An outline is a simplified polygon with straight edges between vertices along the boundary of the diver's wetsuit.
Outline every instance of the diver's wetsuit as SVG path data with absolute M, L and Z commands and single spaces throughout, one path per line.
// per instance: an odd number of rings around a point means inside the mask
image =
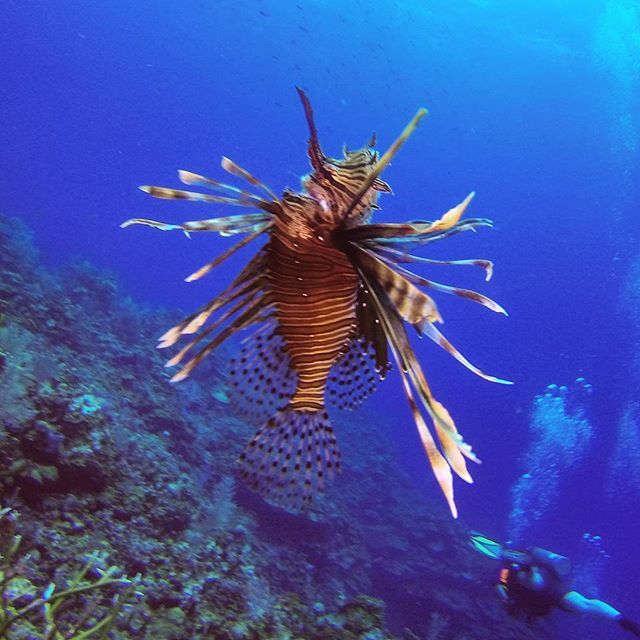
M 484 556 L 501 562 L 500 582 L 496 585 L 500 595 L 506 603 L 508 611 L 513 615 L 524 615 L 528 620 L 548 615 L 555 606 L 569 613 L 586 614 L 613 621 L 626 631 L 640 638 L 640 624 L 626 617 L 612 606 L 602 600 L 588 598 L 571 589 L 568 576 L 571 568 L 569 560 L 565 557 L 539 547 L 531 547 L 525 550 L 512 549 L 479 533 L 473 533 L 470 537 L 471 546 Z
M 588 613 L 613 620 L 624 630 L 640 637 L 640 625 L 626 617 L 605 602 L 598 600 L 591 600 L 570 589 L 567 582 L 551 564 L 519 562 L 508 561 L 501 572 L 499 586 L 506 600 L 508 612 L 514 615 L 524 615 L 529 622 L 536 617 L 547 616 L 555 606 L 569 613 Z M 524 556 L 526 552 L 515 552 Z
M 531 573 L 534 567 L 526 566 L 511 565 L 501 571 L 500 582 L 504 588 L 507 598 L 507 607 L 510 613 L 514 614 L 521 613 L 529 619 L 548 615 L 554 607 L 564 608 L 562 602 L 569 589 L 563 579 L 553 571 L 545 567 L 535 567 L 535 570 L 542 583 L 536 587 L 531 586 Z

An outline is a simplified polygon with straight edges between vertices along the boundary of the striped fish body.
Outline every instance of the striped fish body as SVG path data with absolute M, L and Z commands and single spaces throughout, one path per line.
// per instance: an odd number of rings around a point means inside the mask
M 289 214 L 286 199 L 282 206 L 286 213 L 274 224 L 267 250 L 267 268 L 270 296 L 275 306 L 278 331 L 284 341 L 285 349 L 298 380 L 296 391 L 290 402 L 291 408 L 297 411 L 318 411 L 324 409 L 324 396 L 326 383 L 332 368 L 345 349 L 356 328 L 356 302 L 360 280 L 355 268 L 345 253 L 334 245 L 329 226 L 315 224 L 315 211 L 320 205 L 307 202 L 306 218 L 298 218 L 296 232 L 292 233 L 293 225 L 288 223 Z M 302 208 L 298 213 L 304 215 L 306 209 Z
M 247 485 L 273 503 L 293 511 L 310 509 L 314 495 L 324 490 L 325 480 L 340 472 L 340 454 L 325 405 L 325 391 L 330 372 L 348 345 L 357 325 L 356 308 L 360 279 L 355 268 L 344 252 L 333 244 L 334 223 L 326 202 L 304 196 L 285 194 L 274 220 L 265 254 L 266 289 L 269 302 L 274 308 L 275 333 L 281 341 L 272 357 L 286 360 L 287 374 L 293 374 L 295 385 L 286 404 L 257 431 L 240 456 L 241 474 Z M 270 362 L 263 362 L 269 370 Z
M 407 326 L 436 343 L 474 373 L 493 382 L 509 383 L 484 373 L 468 361 L 434 326 L 443 320 L 434 301 L 420 287 L 469 299 L 497 312 L 506 313 L 497 303 L 477 292 L 441 284 L 408 271 L 403 264 L 469 265 L 483 268 L 488 281 L 494 268 L 490 260 L 434 260 L 411 254 L 411 250 L 464 231 L 491 226 L 491 221 L 482 218 L 461 220 L 474 193 L 435 221 L 371 224 L 371 215 L 378 207 L 378 194 L 392 190 L 379 176 L 427 112 L 421 108 L 382 157 L 375 149 L 375 135 L 363 149 L 343 152 L 343 158 L 328 158 L 321 149 L 309 99 L 299 90 L 310 133 L 307 149 L 312 171 L 302 179 L 301 192 L 286 190 L 280 197 L 246 170 L 223 156 L 222 169 L 248 183 L 257 193 L 188 171 L 179 171 L 180 180 L 186 185 L 206 188 L 214 194 L 145 185 L 142 190 L 157 198 L 249 207 L 259 212 L 172 224 L 138 217 L 122 225 L 142 224 L 166 231 L 216 232 L 224 236 L 245 234 L 244 238 L 189 276 L 188 281 L 199 279 L 255 239 L 266 236 L 266 243 L 222 293 L 160 337 L 159 348 L 171 347 L 186 338 L 187 343 L 166 364 L 181 367 L 171 381 L 183 381 L 207 355 L 238 331 L 257 326 L 232 363 L 231 378 L 260 427 L 240 455 L 241 474 L 248 486 L 273 503 L 292 511 L 308 510 L 329 479 L 340 470 L 340 454 L 324 401 L 329 397 L 340 408 L 354 408 L 375 389 L 376 378 L 384 378 L 392 355 L 420 438 L 435 476 L 455 517 L 452 473 L 471 483 L 465 459 L 478 461 L 443 405 L 435 399 L 410 342 Z

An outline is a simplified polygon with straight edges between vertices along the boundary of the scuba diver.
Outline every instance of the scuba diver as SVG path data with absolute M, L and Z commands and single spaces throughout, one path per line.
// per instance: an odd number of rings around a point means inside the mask
M 640 624 L 627 618 L 612 606 L 598 599 L 590 599 L 570 589 L 568 578 L 570 570 L 570 561 L 565 557 L 537 547 L 531 547 L 525 550 L 511 549 L 480 534 L 472 534 L 471 543 L 474 549 L 486 556 L 500 561 L 502 565 L 497 590 L 511 615 L 524 615 L 529 621 L 536 617 L 547 616 L 555 606 L 569 613 L 587 614 L 615 621 L 623 629 L 640 638 Z

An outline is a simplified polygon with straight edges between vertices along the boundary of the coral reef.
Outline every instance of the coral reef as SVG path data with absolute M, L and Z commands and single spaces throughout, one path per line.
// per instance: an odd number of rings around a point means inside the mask
M 126 610 L 128 603 L 140 594 L 136 592 L 138 577 L 131 579 L 121 576 L 118 567 L 109 567 L 101 571 L 98 557 L 89 557 L 84 563 L 61 588 L 53 581 L 40 589 L 31 581 L 22 560 L 21 547 L 22 537 L 15 533 L 16 517 L 10 508 L 0 509 L 0 638 L 15 640 L 38 637 L 53 640 L 83 640 L 87 638 L 104 638 L 114 626 L 120 614 L 133 614 Z
M 19 527 L 24 551 L 15 577 L 23 593 L 42 600 L 50 583 L 58 585 L 48 599 L 59 597 L 80 566 L 92 567 L 85 577 L 97 585 L 105 574 L 127 589 L 124 576 L 140 576 L 134 590 L 144 594 L 95 635 L 121 640 L 250 639 L 385 640 L 405 638 L 526 640 L 549 635 L 544 625 L 531 629 L 506 615 L 493 594 L 488 565 L 467 546 L 465 527 L 419 494 L 394 457 L 393 416 L 339 413 L 336 418 L 347 468 L 317 512 L 307 519 L 271 507 L 235 481 L 236 458 L 255 427 L 245 422 L 227 382 L 225 353 L 206 362 L 196 378 L 178 386 L 169 385 L 162 359 L 153 347 L 156 337 L 182 315 L 177 311 L 143 308 L 121 294 L 113 278 L 81 261 L 47 273 L 39 263 L 26 229 L 19 220 L 0 217 L 0 437 L 0 502 L 20 514 Z M 81 617 L 85 601 L 69 602 L 63 607 L 72 624 Z M 106 609 L 86 621 L 95 626 L 114 609 Z M 25 638 L 53 637 L 33 629 Z M 110 591 L 104 607 L 115 604 Z
M 512 489 L 512 507 L 509 517 L 508 531 L 510 539 L 517 544 L 522 544 L 531 533 L 531 528 L 545 516 L 558 497 L 561 483 L 585 455 L 592 436 L 592 427 L 585 416 L 584 403 L 580 397 L 585 393 L 590 393 L 592 387 L 580 377 L 571 389 L 550 385 L 543 394 L 535 398 L 530 422 L 532 440 L 523 458 L 524 473 L 519 477 Z

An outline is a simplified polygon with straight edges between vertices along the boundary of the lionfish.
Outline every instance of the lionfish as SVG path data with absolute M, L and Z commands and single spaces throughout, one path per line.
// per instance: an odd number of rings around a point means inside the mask
M 410 254 L 411 250 L 462 232 L 492 226 L 490 219 L 461 219 L 474 194 L 433 222 L 420 220 L 403 223 L 370 223 L 380 193 L 391 193 L 391 187 L 378 177 L 428 112 L 422 107 L 381 158 L 375 148 L 375 133 L 366 147 L 353 152 L 345 148 L 341 159 L 327 157 L 321 149 L 310 101 L 298 87 L 310 134 L 307 149 L 312 171 L 302 178 L 302 191 L 284 190 L 281 198 L 249 172 L 224 156 L 221 165 L 226 172 L 247 182 L 253 189 L 241 189 L 189 171 L 178 171 L 182 184 L 209 189 L 217 195 L 155 186 L 139 187 L 153 197 L 249 207 L 259 212 L 172 224 L 137 217 L 121 225 L 144 224 L 164 231 L 215 232 L 225 236 L 245 233 L 245 237 L 187 278 L 188 283 L 203 277 L 240 249 L 262 237 L 266 242 L 222 293 L 160 337 L 158 348 L 171 347 L 184 337 L 196 334 L 165 366 L 182 366 L 171 382 L 183 381 L 206 356 L 238 331 L 258 325 L 233 362 L 231 374 L 235 385 L 264 421 L 240 455 L 241 474 L 248 486 L 272 503 L 293 512 L 308 511 L 314 499 L 340 470 L 340 453 L 325 405 L 332 398 L 340 409 L 358 407 L 390 369 L 389 352 L 395 360 L 418 432 L 434 473 L 455 518 L 457 513 L 453 492 L 453 471 L 466 482 L 472 482 L 465 460 L 479 460 L 459 433 L 448 411 L 434 397 L 408 338 L 407 323 L 421 336 L 427 336 L 473 372 L 487 380 L 509 384 L 474 367 L 435 327 L 442 319 L 434 300 L 418 287 L 468 298 L 496 312 L 506 313 L 500 305 L 479 293 L 442 284 L 407 271 L 403 263 L 480 266 L 489 281 L 494 266 L 487 260 L 434 260 Z M 432 421 L 439 445 L 427 425 L 426 415 Z

